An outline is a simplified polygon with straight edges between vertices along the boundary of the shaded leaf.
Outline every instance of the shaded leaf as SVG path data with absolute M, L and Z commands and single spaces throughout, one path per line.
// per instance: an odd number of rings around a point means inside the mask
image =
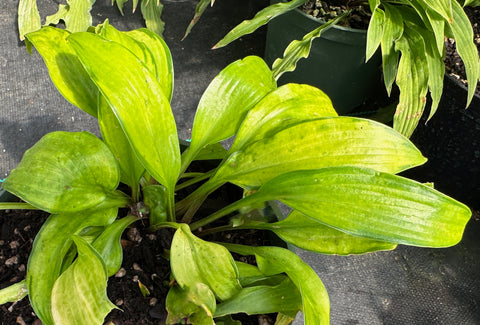
M 249 315 L 260 314 L 265 314 L 285 311 L 286 312 L 295 313 L 302 309 L 302 298 L 300 293 L 293 282 L 287 277 L 280 284 L 273 286 L 263 285 L 244 288 L 237 294 L 231 298 L 219 304 L 215 312 L 215 317 L 238 313 L 245 313 Z
M 127 216 L 114 222 L 106 227 L 104 231 L 95 240 L 92 244 L 93 247 L 103 259 L 107 272 L 108 277 L 113 275 L 120 269 L 123 258 L 123 250 L 120 241 L 121 236 L 124 230 L 135 221 L 140 220 L 134 216 Z
M 327 292 L 323 284 L 313 269 L 305 263 L 294 253 L 286 249 L 278 247 L 253 247 L 231 244 L 223 244 L 231 251 L 244 255 L 255 255 L 259 269 L 266 275 L 272 275 L 282 273 L 286 273 L 293 282 L 301 294 L 302 300 L 304 319 L 305 324 L 329 324 L 330 305 Z
M 386 89 L 390 96 L 393 83 L 395 80 L 397 74 L 399 55 L 400 53 L 395 50 L 395 42 L 400 38 L 403 33 L 403 23 L 402 16 L 394 6 L 384 4 L 385 10 L 385 23 L 384 31 L 381 42 L 383 75 Z
M 149 218 L 151 226 L 152 226 L 158 223 L 167 221 L 167 193 L 165 187 L 158 185 L 150 185 L 143 188 L 143 195 L 145 204 L 149 210 Z
M 373 12 L 368 27 L 367 34 L 366 57 L 367 62 L 375 53 L 382 39 L 384 31 L 385 19 L 385 12 L 379 8 L 376 8 Z
M 200 239 L 193 235 L 187 225 L 182 224 L 175 233 L 172 243 L 170 257 L 172 272 L 176 280 L 182 288 L 193 288 L 199 283 L 206 284 L 215 294 L 221 301 L 229 298 L 236 294 L 241 288 L 238 279 L 238 273 L 233 259 L 230 254 L 223 246 L 216 244 L 207 242 Z
M 11 173 L 2 186 L 7 190 L 34 206 L 42 209 L 51 213 L 66 212 L 75 212 L 92 208 L 101 204 L 104 207 L 118 207 L 127 205 L 130 201 L 124 194 L 116 190 L 119 183 L 119 171 L 117 163 L 106 145 L 94 135 L 87 132 L 79 132 L 73 133 L 58 131 L 47 134 L 25 153 L 20 163 Z
M 324 254 L 335 254 L 339 255 L 360 254 L 382 250 L 393 250 L 397 245 L 392 243 L 374 240 L 368 238 L 353 236 L 330 227 L 297 211 L 292 211 L 286 219 L 275 223 L 254 225 L 251 227 L 259 229 L 267 229 L 273 231 L 281 238 L 287 242 L 304 249 Z
M 188 26 L 184 35 L 182 39 L 183 40 L 188 36 L 192 29 L 199 20 L 206 9 L 210 4 L 212 2 L 213 5 L 213 1 L 209 0 L 199 0 L 195 9 L 195 13 L 194 16 Z
M 283 54 L 283 58 L 276 59 L 273 64 L 272 69 L 273 75 L 277 81 L 283 73 L 295 70 L 298 61 L 303 58 L 307 58 L 310 52 L 311 45 L 314 39 L 320 37 L 322 34 L 324 32 L 335 25 L 349 14 L 349 12 L 347 12 L 334 19 L 320 26 L 311 32 L 305 35 L 301 41 L 295 40 L 290 43 L 287 47 Z
M 87 243 L 82 238 L 74 235 L 72 238 L 76 245 L 78 253 L 78 257 L 74 262 L 56 281 L 52 291 L 52 311 L 53 319 L 56 324 L 100 324 L 108 313 L 116 307 L 107 297 L 107 275 L 106 268 L 99 254 Z
M 142 0 L 141 3 L 141 9 L 142 15 L 145 21 L 147 28 L 159 35 L 163 34 L 165 24 L 161 18 L 161 16 L 163 9 L 163 5 L 159 1 L 155 0 Z
M 60 274 L 62 270 L 66 269 L 69 265 L 64 265 L 64 259 L 69 251 L 72 244 L 72 236 L 80 233 L 82 229 L 91 226 L 104 226 L 113 222 L 117 214 L 117 209 L 108 209 L 110 210 L 90 211 L 86 211 L 75 214 L 71 214 L 51 215 L 43 225 L 34 241 L 32 251 L 29 258 L 27 268 L 27 283 L 30 302 L 36 314 L 41 320 L 43 325 L 48 325 L 53 324 L 51 309 L 51 298 L 53 285 Z
M 197 283 L 192 287 L 181 288 L 178 286 L 171 287 L 168 293 L 166 301 L 166 307 L 168 314 L 166 324 L 176 324 L 181 322 L 188 318 L 189 323 L 196 325 L 213 325 L 213 314 L 216 308 L 216 301 L 213 293 L 208 286 L 202 283 Z
M 50 27 L 45 27 L 38 31 L 27 35 L 27 39 L 33 44 L 42 57 L 48 69 L 49 74 L 52 81 L 64 98 L 74 105 L 91 115 L 97 118 L 97 101 L 98 91 L 96 86 L 91 80 L 89 76 L 76 56 L 74 51 L 69 45 L 66 40 L 70 33 L 61 29 Z
M 307 2 L 309 0 L 292 0 L 288 2 L 281 2 L 273 4 L 263 9 L 257 13 L 253 19 L 249 20 L 245 20 L 238 25 L 234 28 L 220 41 L 213 47 L 214 49 L 223 47 L 243 36 L 252 33 L 260 27 L 268 23 L 272 19 L 296 8 Z

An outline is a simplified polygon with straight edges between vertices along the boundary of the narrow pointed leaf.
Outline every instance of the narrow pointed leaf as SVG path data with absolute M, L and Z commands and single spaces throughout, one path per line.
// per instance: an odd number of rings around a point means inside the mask
M 473 31 L 469 20 L 461 5 L 456 1 L 452 0 L 453 14 L 453 21 L 450 25 L 452 31 L 454 35 L 457 48 L 457 50 L 464 64 L 468 83 L 467 107 L 468 107 L 475 93 L 477 83 L 480 73 L 480 60 L 479 53 L 473 39 Z
M 385 19 L 385 12 L 379 8 L 376 8 L 374 11 L 370 20 L 367 32 L 366 61 L 367 61 L 373 56 L 381 42 L 383 35 L 384 31 Z
M 400 96 L 399 101 L 394 118 L 394 128 L 407 137 L 410 137 L 417 125 L 423 113 L 426 103 L 426 96 L 428 88 L 428 65 L 425 52 L 425 44 L 419 33 L 412 29 L 405 27 L 404 34 L 400 40 L 396 44 L 396 49 L 402 52 L 399 65 L 396 82 L 400 90 Z
M 163 9 L 163 5 L 157 0 L 142 0 L 141 3 L 141 12 L 146 24 L 147 28 L 159 35 L 163 34 L 165 24 L 161 18 L 161 16 Z
M 433 30 L 435 36 L 437 48 L 439 53 L 443 56 L 445 52 L 445 42 L 444 44 L 445 36 L 445 24 L 446 22 L 442 16 L 430 8 L 428 6 L 425 11 L 426 15 L 427 15 Z
M 172 272 L 176 280 L 182 288 L 187 287 L 193 288 L 197 283 L 203 283 L 209 286 L 210 288 L 220 300 L 225 300 L 231 297 L 241 289 L 238 279 L 238 273 L 231 255 L 223 246 L 201 240 L 192 234 L 188 226 L 184 224 L 175 233 L 172 243 L 170 256 Z
M 89 76 L 76 56 L 74 51 L 69 45 L 66 40 L 70 33 L 61 29 L 50 27 L 45 27 L 38 31 L 27 35 L 28 40 L 33 44 L 42 57 L 48 69 L 50 77 L 60 93 L 71 103 L 91 115 L 97 117 L 97 101 L 98 91 L 96 86 L 91 80 Z
M 19 301 L 25 297 L 28 293 L 28 290 L 26 280 L 23 280 L 19 282 L 9 286 L 0 290 L 0 305 L 10 302 L 14 302 Z
M 140 220 L 134 216 L 128 216 L 115 221 L 111 224 L 107 226 L 100 236 L 92 243 L 92 247 L 97 251 L 104 261 L 107 271 L 107 275 L 108 277 L 113 275 L 120 269 L 123 258 L 123 250 L 120 241 L 121 236 L 124 230 L 135 221 Z
M 300 40 L 295 40 L 290 43 L 287 47 L 283 54 L 283 58 L 279 58 L 275 60 L 272 66 L 272 71 L 274 76 L 277 81 L 283 73 L 295 70 L 298 61 L 303 58 L 307 58 L 310 52 L 312 42 L 316 38 L 320 37 L 322 34 L 324 32 L 335 25 L 341 20 L 347 16 L 348 12 L 322 25 L 311 32 L 307 34 Z
M 71 237 L 77 246 L 78 256 L 75 261 L 56 281 L 52 291 L 52 311 L 53 319 L 56 324 L 98 324 L 102 323 L 105 317 L 110 311 L 117 307 L 107 298 L 107 274 L 105 265 L 101 257 L 94 248 L 78 236 Z
M 25 153 L 20 163 L 11 173 L 2 186 L 7 190 L 29 203 L 50 213 L 67 212 L 75 212 L 92 208 L 101 204 L 105 207 L 116 207 L 125 206 L 129 201 L 127 197 L 116 190 L 119 183 L 119 169 L 114 157 L 106 145 L 94 135 L 87 132 L 80 132 L 72 133 L 60 131 L 47 134 Z
M 72 236 L 79 233 L 85 228 L 91 226 L 104 226 L 113 222 L 117 214 L 117 209 L 109 209 L 95 212 L 87 211 L 75 214 L 67 214 L 51 215 L 44 224 L 35 239 L 33 245 L 32 252 L 29 258 L 27 268 L 27 282 L 30 302 L 36 314 L 41 320 L 43 325 L 49 325 L 53 324 L 51 312 L 51 298 L 53 285 L 63 269 L 69 267 L 63 265 L 65 257 L 69 251 L 72 243 Z
M 266 96 L 253 108 L 248 112 L 239 129 L 236 135 L 235 140 L 230 149 L 231 153 L 241 149 L 251 143 L 272 135 L 279 131 L 299 122 L 326 117 L 338 116 L 328 96 L 320 90 L 314 87 L 308 85 L 294 84 L 286 84 L 273 91 Z
M 369 252 L 384 250 L 391 250 L 395 248 L 397 244 L 350 235 L 330 227 L 297 211 L 292 211 L 286 219 L 275 223 L 260 225 L 260 229 L 268 229 L 274 232 L 285 241 L 303 249 L 325 254 L 347 255 L 354 254 L 361 254 Z
M 310 217 L 352 235 L 366 237 L 378 240 L 409 245 L 431 247 L 448 247 L 456 244 L 461 240 L 465 226 L 471 215 L 469 208 L 455 200 L 427 186 L 405 178 L 364 168 L 354 167 L 334 167 L 317 170 L 296 171 L 284 174 L 267 183 L 251 196 L 258 195 L 257 200 L 269 201 L 275 198 Z
M 410 141 L 390 128 L 374 121 L 348 117 L 334 117 L 309 121 L 295 125 L 280 132 L 271 137 L 253 143 L 242 151 L 232 155 L 221 167 L 211 182 L 221 179 L 249 188 L 257 187 L 276 176 L 289 171 L 303 169 L 313 169 L 346 165 L 367 167 L 387 172 L 396 173 L 424 163 L 426 160 Z
M 196 24 L 199 20 L 208 6 L 210 5 L 211 1 L 212 0 L 199 0 L 197 5 L 195 9 L 195 12 L 194 16 L 188 26 L 182 40 L 186 38 L 188 36 L 192 29 Z
M 228 138 L 234 135 L 248 110 L 250 109 L 271 91 L 275 89 L 276 85 L 271 72 L 263 60 L 258 57 L 251 56 L 235 62 L 226 67 L 210 84 L 200 100 L 193 124 L 190 151 L 197 152 L 207 145 L 215 143 Z
M 271 20 L 276 17 L 296 8 L 307 2 L 307 0 L 292 0 L 288 2 L 282 2 L 276 3 L 265 8 L 258 12 L 253 19 L 249 20 L 245 20 L 238 25 L 234 28 L 220 41 L 213 48 L 220 48 L 227 45 L 232 42 L 245 35 L 252 33 L 260 27 L 266 24 Z
M 454 18 L 454 14 L 453 3 L 458 1 L 456 0 L 423 0 L 427 5 L 441 15 L 445 19 L 450 23 L 453 22 Z
M 65 23 L 66 29 L 71 32 L 82 32 L 87 30 L 92 24 L 92 17 L 90 13 L 95 0 L 67 0 L 68 6 L 69 6 L 68 11 L 63 19 L 62 19 Z
M 18 9 L 18 23 L 19 37 L 22 42 L 25 38 L 25 35 L 31 32 L 38 31 L 41 27 L 41 20 L 39 12 L 37 6 L 36 0 L 19 0 Z
M 273 286 L 263 285 L 245 288 L 233 297 L 228 300 L 223 302 L 218 305 L 214 316 L 216 317 L 239 313 L 245 313 L 249 315 L 260 314 L 265 314 L 279 312 L 284 312 L 295 313 L 302 309 L 302 300 L 301 295 L 293 282 L 287 277 L 284 281 L 277 285 Z
M 266 275 L 272 275 L 282 273 L 286 273 L 293 282 L 301 294 L 302 300 L 304 319 L 304 324 L 329 324 L 330 305 L 328 295 L 325 287 L 315 272 L 309 265 L 305 263 L 294 253 L 286 249 L 278 247 L 253 247 L 230 244 L 224 244 L 228 249 L 234 252 L 244 255 L 255 255 L 259 269 Z
M 394 6 L 384 4 L 385 10 L 385 24 L 384 31 L 381 42 L 383 75 L 386 89 L 389 95 L 391 92 L 392 86 L 397 74 L 399 55 L 400 53 L 395 50 L 395 42 L 400 38 L 403 33 L 403 23 L 402 16 Z
M 117 117 L 138 158 L 150 174 L 170 190 L 173 189 L 179 173 L 180 165 L 180 156 L 177 133 L 174 118 L 168 100 L 156 78 L 137 58 L 133 53 L 118 43 L 106 41 L 100 36 L 88 33 L 77 33 L 71 35 L 68 39 L 91 78 L 98 87 Z M 115 53 L 115 58 L 111 58 L 110 53 Z M 115 60 L 119 64 L 114 64 L 111 60 Z

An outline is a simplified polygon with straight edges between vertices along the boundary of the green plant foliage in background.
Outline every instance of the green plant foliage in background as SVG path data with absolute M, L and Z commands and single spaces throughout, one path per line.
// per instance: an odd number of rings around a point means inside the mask
M 366 60 L 370 59 L 380 46 L 381 48 L 385 86 L 389 95 L 394 81 L 401 91 L 394 118 L 394 128 L 408 137 L 412 134 L 425 110 L 428 92 L 432 101 L 429 119 L 436 113 L 443 90 L 443 79 L 445 72 L 443 61 L 445 54 L 444 37 L 455 38 L 457 50 L 465 66 L 468 82 L 467 108 L 472 100 L 480 74 L 480 58 L 473 39 L 472 26 L 460 3 L 456 0 L 439 1 L 435 0 L 369 0 L 355 3 L 369 7 L 372 14 L 367 33 Z M 285 50 L 284 57 L 276 60 L 272 67 L 277 80 L 283 73 L 295 70 L 297 61 L 308 56 L 313 40 L 343 19 L 348 19 L 350 11 L 344 14 L 305 35 L 302 40 L 293 40 Z M 309 0 L 293 0 L 274 4 L 258 12 L 253 19 L 244 21 L 229 32 L 214 48 L 225 46 L 244 35 L 252 32 L 272 19 L 298 7 Z M 476 0 L 466 0 L 464 6 L 478 6 L 480 2 Z
M 233 62 L 215 77 L 200 100 L 193 124 L 191 145 L 182 152 L 170 104 L 173 86 L 172 58 L 164 41 L 146 28 L 123 33 L 106 23 L 76 34 L 50 26 L 26 35 L 28 42 L 37 48 L 49 70 L 52 81 L 66 99 L 98 119 L 103 140 L 87 132 L 51 132 L 30 148 L 2 186 L 26 202 L 0 204 L 0 209 L 41 209 L 51 213 L 36 237 L 28 262 L 26 279 L 0 291 L 0 303 L 15 301 L 28 294 L 33 309 L 44 325 L 101 324 L 114 306 L 106 295 L 107 279 L 118 271 L 122 261 L 121 235 L 128 225 L 148 217 L 151 231 L 167 226 L 175 231 L 169 253 L 172 280 L 166 300 L 167 325 L 186 320 L 195 325 L 237 324 L 229 315 L 237 313 L 260 314 L 278 312 L 277 324 L 289 324 L 301 310 L 306 325 L 329 323 L 330 304 L 325 286 L 315 272 L 293 252 L 281 247 L 255 247 L 206 241 L 206 234 L 229 230 L 259 229 L 273 231 L 287 242 L 318 253 L 344 255 L 394 249 L 398 244 L 428 247 L 447 247 L 459 242 L 471 214 L 468 207 L 424 184 L 398 176 L 399 172 L 425 163 L 426 159 L 406 137 L 385 125 L 365 119 L 338 116 L 327 96 L 320 90 L 308 85 L 292 84 L 277 87 L 273 73 L 261 58 L 252 56 Z M 226 183 L 232 183 L 244 190 L 244 196 L 206 217 L 196 212 L 209 195 Z M 264 214 L 267 203 L 278 199 L 293 209 L 286 219 L 272 221 Z M 196 160 L 216 158 L 216 167 L 206 172 L 198 172 L 190 163 Z M 256 266 L 237 262 L 230 252 L 255 256 Z M 175 199 L 180 189 L 204 182 L 180 201 Z M 234 142 L 227 151 L 219 142 L 234 137 Z

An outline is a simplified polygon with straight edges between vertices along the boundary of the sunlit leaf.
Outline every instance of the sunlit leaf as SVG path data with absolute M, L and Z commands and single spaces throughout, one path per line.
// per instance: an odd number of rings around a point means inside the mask
M 53 319 L 56 324 L 100 324 L 108 313 L 116 307 L 107 297 L 107 271 L 102 259 L 95 249 L 85 242 L 81 237 L 73 236 L 72 239 L 75 243 L 78 251 L 78 256 L 74 262 L 55 282 L 52 292 L 52 311 Z
M 266 96 L 254 107 L 248 112 L 239 129 L 236 135 L 235 140 L 229 151 L 234 152 L 243 148 L 247 145 L 263 138 L 268 137 L 290 126 L 303 121 L 317 119 L 321 117 L 327 117 L 338 116 L 328 96 L 320 90 L 314 87 L 308 85 L 294 84 L 286 84 L 273 91 Z
M 180 156 L 177 133 L 174 119 L 169 102 L 155 76 L 137 58 L 133 53 L 118 43 L 107 41 L 100 36 L 88 33 L 77 33 L 71 35 L 68 39 L 91 78 L 95 83 L 113 110 L 139 159 L 150 174 L 167 188 L 172 192 L 180 170 Z M 116 53 L 112 59 L 110 53 Z
M 61 29 L 50 27 L 45 27 L 38 31 L 27 35 L 27 39 L 33 44 L 42 57 L 48 69 L 49 74 L 52 81 L 62 95 L 67 100 L 84 111 L 95 117 L 97 116 L 97 100 L 98 92 L 97 88 L 90 78 L 75 54 L 74 50 L 70 47 L 66 40 L 70 33 Z
M 254 193 L 244 199 L 246 201 L 266 201 L 277 199 L 308 216 L 332 227 L 353 235 L 384 241 L 409 245 L 431 247 L 445 247 L 455 245 L 461 240 L 465 226 L 471 215 L 469 208 L 455 200 L 427 186 L 408 179 L 366 168 L 352 167 L 334 167 L 315 170 L 296 171 L 280 175 L 265 184 Z
M 385 23 L 383 36 L 381 41 L 382 57 L 383 74 L 385 86 L 389 95 L 390 95 L 393 83 L 395 80 L 397 74 L 399 55 L 400 53 L 395 50 L 394 42 L 398 40 L 403 33 L 403 23 L 402 16 L 394 6 L 384 4 L 385 10 Z
M 222 179 L 249 188 L 256 188 L 268 180 L 278 175 L 289 171 L 303 169 L 312 169 L 344 165 L 368 167 L 387 172 L 396 173 L 424 163 L 426 160 L 410 141 L 390 128 L 374 121 L 348 117 L 333 117 L 304 122 L 290 127 L 277 133 L 273 136 L 253 143 L 240 152 L 231 155 L 211 181 L 213 183 Z
M 37 6 L 36 0 L 19 0 L 18 9 L 18 24 L 19 36 L 20 40 L 24 40 L 27 33 L 33 32 L 41 28 L 41 20 L 39 12 Z
M 100 205 L 104 207 L 118 207 L 127 205 L 129 201 L 124 194 L 116 190 L 119 183 L 119 169 L 114 157 L 105 144 L 90 132 L 78 132 L 74 133 L 58 131 L 47 134 L 25 153 L 21 161 L 2 185 L 5 189 L 33 205 L 51 213 L 81 211 Z
M 220 41 L 213 48 L 220 48 L 227 45 L 232 42 L 245 35 L 252 33 L 260 27 L 268 23 L 272 19 L 289 11 L 295 9 L 308 1 L 309 0 L 292 0 L 288 2 L 280 2 L 273 4 L 268 7 L 263 9 L 257 13 L 253 19 L 249 20 L 245 20 L 238 25 L 233 29 Z
M 192 288 L 198 283 L 204 283 L 211 289 L 220 300 L 228 299 L 238 292 L 241 288 L 238 279 L 238 273 L 235 264 L 231 255 L 223 246 L 201 240 L 192 234 L 189 227 L 183 224 L 175 233 L 172 243 L 170 257 L 172 272 L 176 280 L 182 288 L 187 287 Z
M 384 31 L 385 19 L 385 12 L 379 8 L 376 8 L 374 11 L 370 20 L 367 32 L 366 58 L 366 62 L 374 55 L 382 39 Z
M 25 297 L 28 293 L 27 283 L 26 280 L 23 280 L 19 282 L 9 286 L 0 290 L 0 305 L 10 302 L 14 302 L 19 301 Z
M 274 232 L 285 241 L 303 249 L 325 254 L 335 254 L 339 255 L 360 254 L 382 250 L 392 250 L 398 245 L 391 243 L 374 240 L 368 238 L 353 236 L 330 227 L 313 218 L 308 217 L 297 211 L 292 211 L 286 219 L 275 223 L 258 224 L 260 225 L 251 227 L 261 229 L 268 229 Z

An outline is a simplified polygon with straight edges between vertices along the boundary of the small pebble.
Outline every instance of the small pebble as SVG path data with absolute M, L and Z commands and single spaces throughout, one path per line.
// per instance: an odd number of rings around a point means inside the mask
M 5 243 L 5 241 L 4 240 L 0 240 L 0 246 L 4 245 Z
M 151 306 L 155 306 L 157 304 L 158 300 L 157 298 L 153 297 L 149 300 L 149 305 Z
M 134 270 L 136 271 L 140 271 L 143 272 L 143 271 L 140 266 L 136 263 L 132 263 L 134 264 L 132 265 Z
M 26 325 L 26 324 L 22 317 L 20 316 L 18 316 L 16 320 L 16 323 L 22 325 Z
M 118 306 L 124 305 L 122 304 L 124 303 L 123 299 L 118 299 L 115 301 L 115 305 Z
M 15 249 L 19 247 L 20 245 L 18 241 L 11 241 L 9 245 L 11 249 Z
M 132 228 L 127 231 L 127 236 L 129 239 L 130 240 L 134 242 L 139 243 L 142 241 L 142 238 L 137 228 Z
M 148 234 L 147 236 L 149 240 L 154 241 L 158 238 L 157 237 L 155 234 Z
M 139 281 L 139 277 L 135 275 L 135 277 L 134 275 L 132 279 L 133 281 L 134 282 L 138 282 Z
M 5 261 L 5 265 L 7 266 L 11 266 L 17 264 L 18 264 L 18 256 L 14 256 L 10 258 Z
M 124 268 L 120 268 L 116 273 L 114 276 L 117 278 L 121 278 L 125 276 L 126 274 L 126 270 Z
M 26 270 L 25 264 L 21 264 L 18 268 L 18 271 L 23 272 Z
M 26 225 L 28 226 L 25 226 L 23 230 L 26 232 L 27 232 L 31 229 L 31 225 Z

